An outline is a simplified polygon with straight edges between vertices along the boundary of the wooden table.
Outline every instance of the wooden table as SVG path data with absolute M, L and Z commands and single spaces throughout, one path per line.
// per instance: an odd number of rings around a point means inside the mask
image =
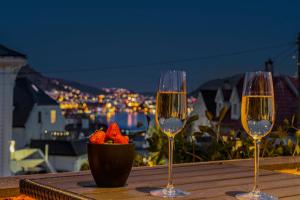
M 234 195 L 239 192 L 246 192 L 252 190 L 253 174 L 253 170 L 248 166 L 243 166 L 245 162 L 213 162 L 209 163 L 197 163 L 176 165 L 174 168 L 174 182 L 177 187 L 186 190 L 192 194 L 182 199 L 235 199 Z M 166 185 L 167 179 L 167 169 L 165 165 L 151 168 L 147 167 L 138 168 L 134 168 L 128 180 L 128 186 L 120 188 L 97 188 L 89 172 L 78 173 L 76 176 L 68 176 L 37 179 L 32 180 L 44 186 L 49 186 L 72 193 L 77 194 L 93 199 L 128 199 L 132 200 L 145 199 L 160 199 L 149 196 L 149 191 Z M 278 173 L 273 171 L 261 170 L 261 176 L 260 181 L 261 189 L 266 192 L 286 200 L 300 200 L 300 176 Z
M 246 160 L 242 161 L 232 161 L 218 162 L 200 163 L 182 164 L 174 166 L 174 182 L 175 186 L 192 193 L 190 195 L 180 199 L 198 199 L 221 200 L 228 200 L 235 199 L 234 195 L 239 192 L 247 192 L 252 189 L 253 177 L 253 169 L 248 165 L 252 165 L 252 160 Z M 83 197 L 89 197 L 86 199 L 103 199 L 107 200 L 112 199 L 127 199 L 131 200 L 150 199 L 161 199 L 149 196 L 149 191 L 166 185 L 167 179 L 167 170 L 166 166 L 158 166 L 156 167 L 146 167 L 134 168 L 128 180 L 128 186 L 120 188 L 96 188 L 89 171 L 74 174 L 67 174 L 59 176 L 30 179 L 42 186 L 54 188 L 65 191 L 70 194 L 78 194 Z M 271 194 L 285 200 L 300 200 L 300 176 L 279 173 L 267 170 L 261 170 L 260 184 L 263 191 Z M 275 159 L 268 161 L 277 163 Z M 42 199 L 48 199 L 43 197 Z M 21 190 L 22 193 L 22 185 Z

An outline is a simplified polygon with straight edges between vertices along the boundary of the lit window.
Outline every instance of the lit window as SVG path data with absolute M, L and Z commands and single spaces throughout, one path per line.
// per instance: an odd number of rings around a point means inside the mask
M 56 123 L 56 110 L 51 110 L 50 115 L 50 120 L 52 124 Z

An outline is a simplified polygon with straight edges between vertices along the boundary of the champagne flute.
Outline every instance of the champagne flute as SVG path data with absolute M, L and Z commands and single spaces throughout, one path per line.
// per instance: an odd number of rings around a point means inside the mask
M 245 130 L 250 137 L 254 140 L 255 149 L 254 160 L 254 186 L 252 191 L 248 193 L 238 194 L 236 196 L 237 199 L 244 200 L 277 200 L 278 198 L 265 193 L 261 192 L 259 188 L 259 160 L 261 139 L 271 132 L 275 119 L 275 109 L 274 94 L 273 87 L 272 76 L 270 72 L 263 72 L 260 71 L 256 72 L 250 72 L 245 74 L 243 89 L 241 112 L 241 119 L 242 125 Z
M 174 188 L 173 183 L 173 174 L 172 170 L 173 154 L 174 141 L 175 135 L 181 131 L 184 127 L 187 116 L 186 77 L 185 71 L 181 71 L 171 70 L 162 73 L 160 78 L 159 85 L 157 93 L 156 108 L 156 122 L 159 127 L 163 133 L 165 133 L 168 138 L 169 144 L 169 150 L 168 173 L 168 183 L 165 188 L 152 191 L 150 193 L 154 196 L 170 198 L 185 196 L 190 193 Z

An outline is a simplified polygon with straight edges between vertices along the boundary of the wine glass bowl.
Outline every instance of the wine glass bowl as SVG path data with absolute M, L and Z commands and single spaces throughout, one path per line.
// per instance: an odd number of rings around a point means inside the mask
M 250 135 L 254 140 L 258 139 L 259 140 L 269 134 L 272 129 L 275 119 L 274 95 L 273 88 L 272 76 L 270 72 L 262 72 L 254 72 L 246 73 L 244 81 L 244 86 L 243 91 L 241 113 L 241 119 L 244 130 L 245 129 L 246 133 Z
M 273 106 L 274 106 L 273 102 L 274 97 L 272 96 L 248 95 L 250 96 L 243 96 L 242 99 L 242 114 L 241 119 L 242 117 L 242 123 L 243 127 L 248 134 L 255 140 L 260 140 L 268 134 L 269 134 L 272 129 L 274 120 L 274 113 L 273 115 L 274 110 Z
M 163 132 L 169 137 L 173 137 L 182 130 L 185 124 L 186 114 L 186 92 L 163 91 L 158 91 L 157 98 L 157 109 L 156 120 L 158 125 L 162 131 Z

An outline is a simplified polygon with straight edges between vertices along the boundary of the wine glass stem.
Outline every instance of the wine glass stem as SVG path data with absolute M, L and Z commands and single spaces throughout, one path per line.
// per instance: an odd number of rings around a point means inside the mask
M 174 142 L 174 138 L 172 137 L 167 138 L 169 139 L 169 155 L 168 170 L 168 183 L 167 188 L 169 189 L 173 189 L 174 185 L 173 187 L 173 171 L 172 167 L 173 163 L 173 154 Z
M 255 146 L 254 163 L 254 185 L 253 192 L 259 192 L 259 161 L 260 151 L 260 147 L 261 141 L 257 139 L 255 140 L 254 141 Z

